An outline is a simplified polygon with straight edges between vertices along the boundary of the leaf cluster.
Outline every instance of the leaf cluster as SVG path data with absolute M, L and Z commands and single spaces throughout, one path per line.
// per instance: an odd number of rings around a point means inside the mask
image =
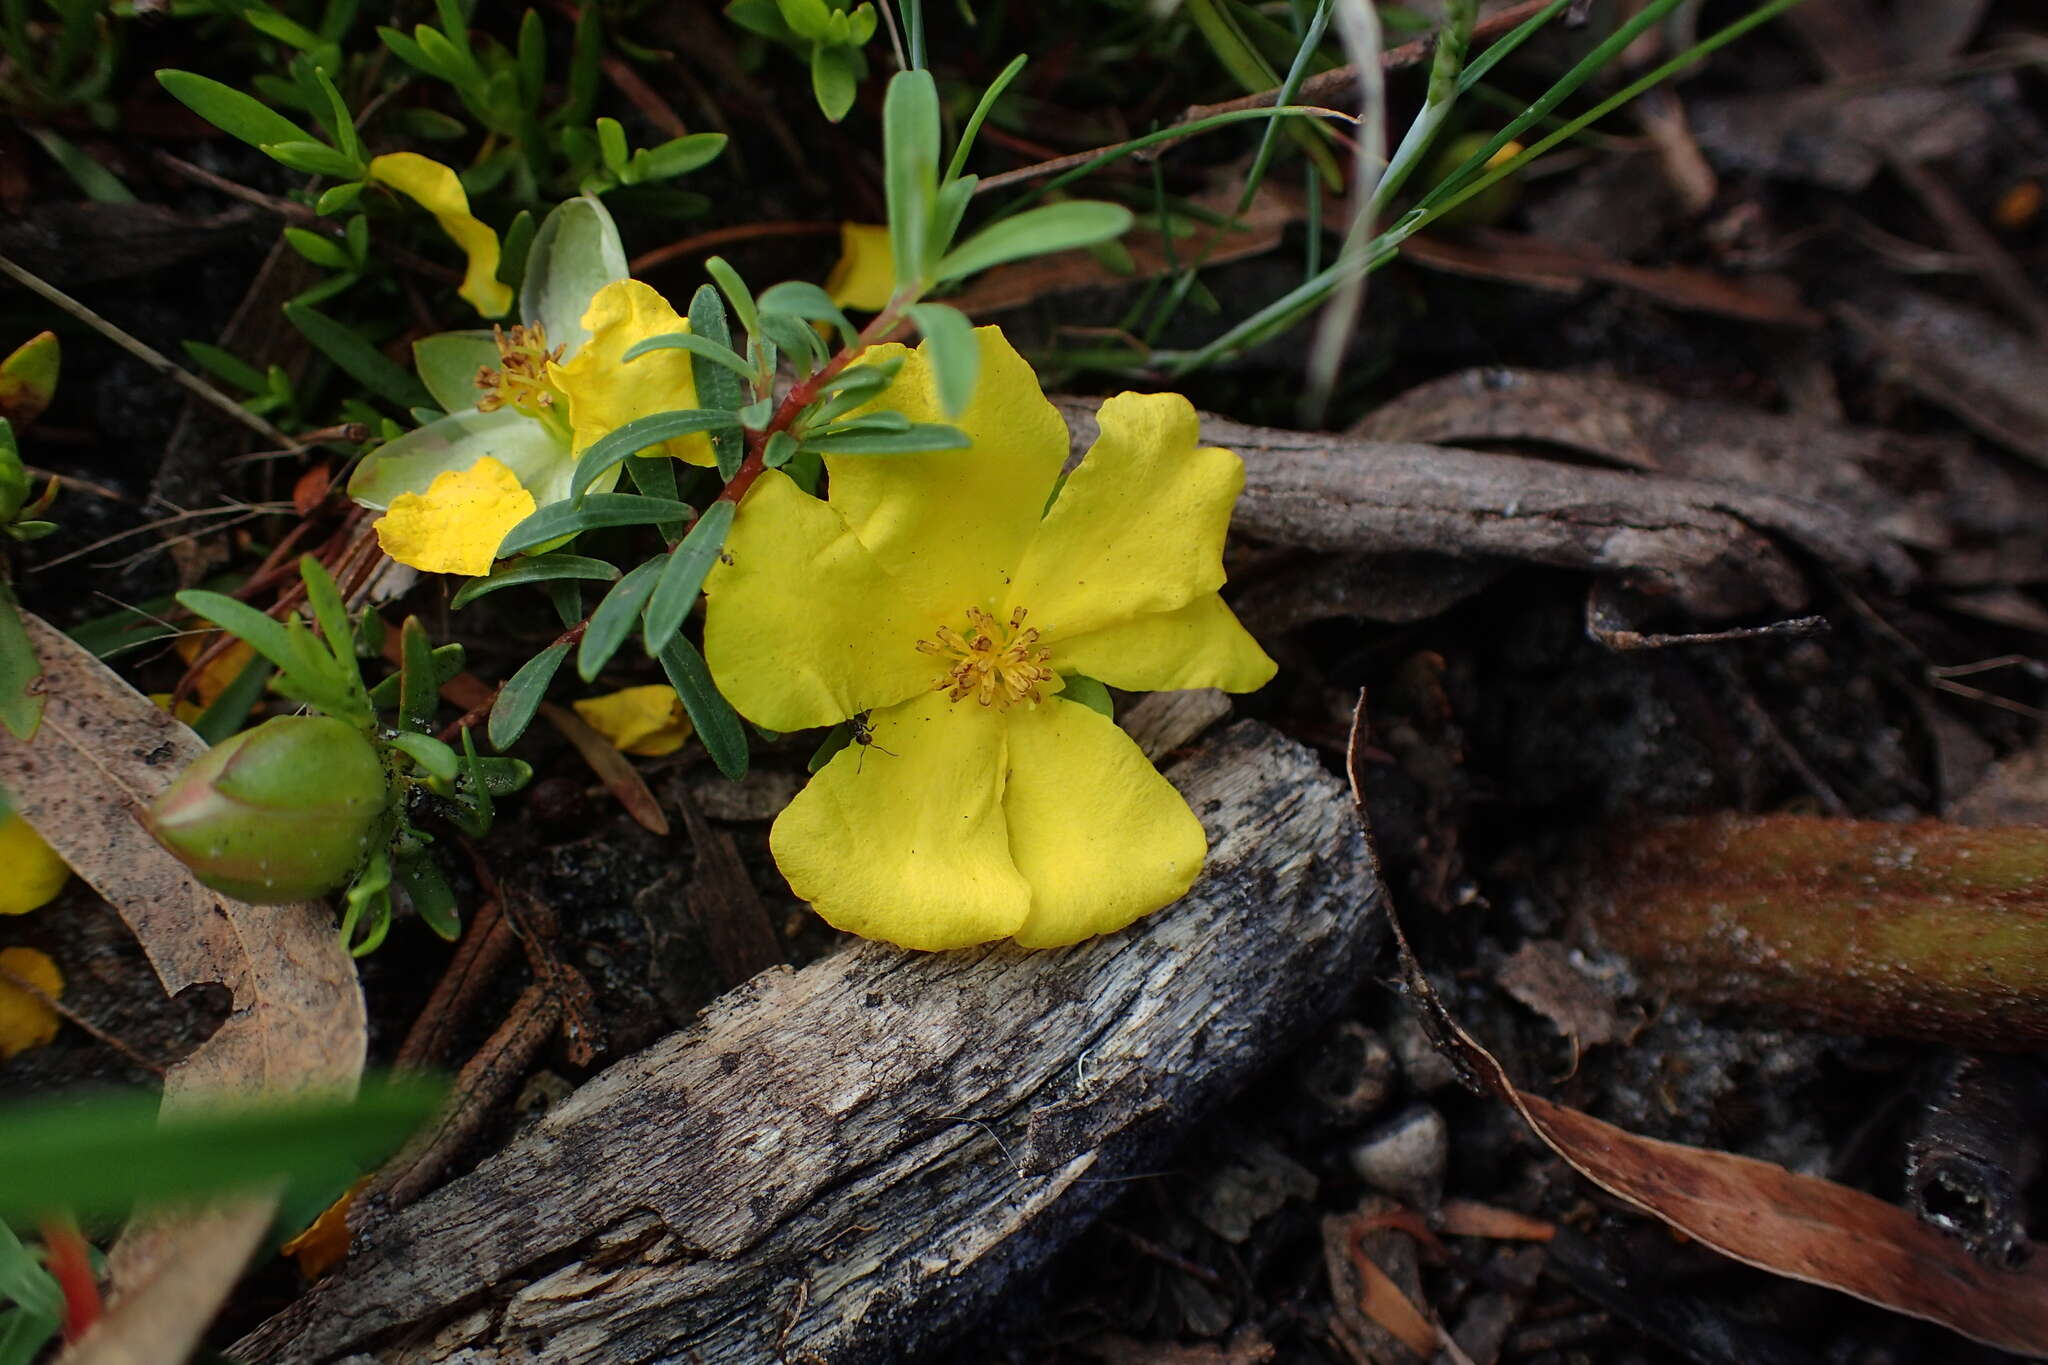
M 859 85 L 869 72 L 864 49 L 878 27 L 874 4 L 849 0 L 732 0 L 725 12 L 732 21 L 751 32 L 798 53 L 808 61 L 817 106 L 830 122 L 840 122 L 851 108 Z

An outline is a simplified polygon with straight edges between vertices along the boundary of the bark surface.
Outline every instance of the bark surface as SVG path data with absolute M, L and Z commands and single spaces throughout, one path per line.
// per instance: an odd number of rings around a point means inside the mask
M 1240 723 L 1170 773 L 1203 820 L 1213 846 L 1206 872 L 1186 900 L 1116 936 L 1036 954 L 1004 946 L 934 955 L 860 943 L 799 971 L 768 971 L 721 998 L 698 1024 L 603 1072 L 478 1170 L 377 1226 L 330 1279 L 231 1350 L 249 1362 L 607 1361 L 908 1361 L 974 1323 L 1160 1157 L 1175 1139 L 1344 998 L 1381 935 L 1380 888 L 1346 794 L 1310 752 L 1253 723 Z

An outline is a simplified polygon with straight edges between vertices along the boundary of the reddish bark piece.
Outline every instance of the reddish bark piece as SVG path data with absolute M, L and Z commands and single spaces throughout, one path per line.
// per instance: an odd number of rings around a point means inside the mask
M 1387 912 L 1409 990 L 1437 1047 L 1472 1085 L 1510 1103 L 1546 1144 L 1593 1183 L 1722 1254 L 1772 1274 L 1824 1286 L 2006 1350 L 2048 1357 L 2048 1266 L 2038 1261 L 2013 1272 L 1986 1267 L 1955 1242 L 1904 1209 L 1856 1190 L 1759 1160 L 1642 1137 L 1516 1088 L 1498 1061 L 1456 1023 L 1428 980 L 1391 906 Z M 1365 819 L 1360 770 L 1366 731 L 1363 693 L 1354 714 L 1348 765 L 1355 805 Z

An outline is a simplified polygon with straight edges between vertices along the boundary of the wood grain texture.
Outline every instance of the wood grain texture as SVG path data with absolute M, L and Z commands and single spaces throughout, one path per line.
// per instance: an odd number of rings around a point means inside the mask
M 1169 774 L 1201 815 L 1213 845 L 1207 870 L 1187 899 L 1118 935 L 1047 953 L 1002 946 L 931 955 L 860 943 L 798 972 L 768 971 L 721 998 L 696 1025 L 603 1072 L 481 1168 L 386 1222 L 331 1279 L 231 1350 L 249 1362 L 450 1361 L 909 1361 L 973 1323 L 1157 1159 L 1172 1141 L 1344 997 L 1380 936 L 1379 890 L 1345 794 L 1312 754 L 1254 723 L 1241 723 Z

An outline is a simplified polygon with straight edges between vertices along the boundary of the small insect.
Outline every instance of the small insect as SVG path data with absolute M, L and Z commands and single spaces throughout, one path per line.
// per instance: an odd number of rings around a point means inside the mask
M 719 561 L 730 568 L 736 564 L 736 560 L 729 550 L 721 549 L 718 555 Z
M 892 757 L 898 756 L 875 741 L 869 719 L 870 711 L 862 711 L 849 719 L 852 742 L 862 748 L 857 760 L 856 773 L 862 770 L 866 753 L 869 748 Z

